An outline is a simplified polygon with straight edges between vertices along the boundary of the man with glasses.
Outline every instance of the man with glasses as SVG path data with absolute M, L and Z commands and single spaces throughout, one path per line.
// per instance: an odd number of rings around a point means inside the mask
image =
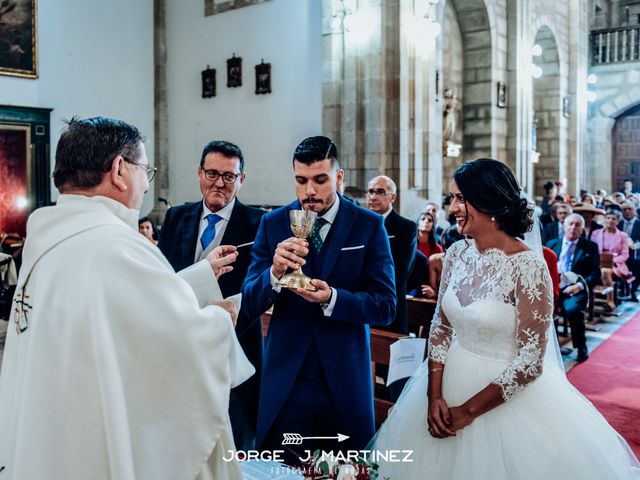
M 383 216 L 385 228 L 388 235 L 394 264 L 396 297 L 397 298 L 395 318 L 391 324 L 381 328 L 398 333 L 409 334 L 406 302 L 406 288 L 408 278 L 413 266 L 417 244 L 417 226 L 414 222 L 399 215 L 392 207 L 397 197 L 397 188 L 395 182 L 387 176 L 378 176 L 369 181 L 367 193 L 367 208 L 372 211 Z
M 210 142 L 204 147 L 197 170 L 203 200 L 169 208 L 160 233 L 159 247 L 176 271 L 181 270 L 204 258 L 218 245 L 232 245 L 237 247 L 237 258 L 231 271 L 220 278 L 219 283 L 223 296 L 228 297 L 239 293 L 251 260 L 251 249 L 264 211 L 244 205 L 238 200 L 237 196 L 246 178 L 244 171 L 244 157 L 239 147 L 228 141 L 216 140 Z M 256 375 L 242 385 L 231 392 L 230 413 L 236 447 L 240 450 L 254 449 L 262 355 L 262 328 L 258 316 L 249 317 L 241 310 L 238 317 L 236 332 L 245 353 L 256 369 Z
M 624 201 L 620 205 L 622 213 L 622 219 L 618 225 L 618 229 L 625 232 L 632 241 L 636 244 L 640 241 L 640 219 L 638 219 L 636 209 L 634 204 L 628 201 Z M 640 283 L 640 253 L 634 248 L 630 248 L 629 253 L 629 257 L 626 263 L 629 269 L 635 277 L 632 286 L 631 301 L 638 301 L 635 293 Z
M 191 284 L 176 274 L 158 249 L 137 232 L 137 220 L 153 169 L 149 164 L 140 130 L 122 121 L 99 117 L 85 120 L 72 119 L 58 142 L 53 180 L 60 193 L 56 206 L 37 209 L 30 217 L 23 261 L 13 306 L 0 382 L 0 479 L 152 479 L 219 478 L 241 480 L 239 464 L 222 460 L 233 446 L 227 409 L 230 389 L 248 378 L 254 371 L 234 335 L 235 308 L 227 302 L 201 307 L 212 296 L 196 296 L 192 284 L 209 285 L 203 291 L 212 291 L 225 263 L 202 263 L 190 269 Z

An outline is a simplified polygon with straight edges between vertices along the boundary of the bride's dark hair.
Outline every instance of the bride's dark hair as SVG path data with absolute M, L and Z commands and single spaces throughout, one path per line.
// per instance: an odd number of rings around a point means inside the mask
M 477 210 L 494 218 L 500 229 L 509 235 L 514 237 L 523 238 L 526 232 L 531 231 L 533 224 L 533 208 L 526 199 L 520 196 L 521 190 L 511 170 L 503 163 L 493 159 L 481 158 L 464 164 L 455 171 L 453 178 L 465 199 L 469 203 Z

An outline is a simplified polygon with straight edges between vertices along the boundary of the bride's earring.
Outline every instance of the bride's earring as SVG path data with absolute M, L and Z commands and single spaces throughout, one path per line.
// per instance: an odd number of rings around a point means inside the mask
M 494 216 L 491 216 L 491 221 L 494 222 L 496 221 L 494 220 L 496 220 Z

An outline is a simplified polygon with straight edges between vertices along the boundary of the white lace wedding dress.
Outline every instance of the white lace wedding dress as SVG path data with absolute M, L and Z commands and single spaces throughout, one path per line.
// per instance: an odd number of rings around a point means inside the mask
M 552 315 L 551 281 L 543 259 L 529 250 L 508 256 L 498 248 L 479 253 L 473 241 L 459 241 L 447 252 L 438 302 L 430 333 L 428 352 L 429 359 L 444 364 L 442 394 L 449 407 L 460 405 L 491 383 L 500 385 L 505 403 L 478 417 L 455 436 L 442 439 L 432 438 L 427 431 L 427 409 L 428 359 L 412 377 L 390 415 L 368 448 L 377 450 L 413 450 L 412 462 L 380 462 L 379 480 L 469 480 L 640 479 L 637 461 L 626 444 L 586 398 L 571 385 L 550 351 L 545 354 Z

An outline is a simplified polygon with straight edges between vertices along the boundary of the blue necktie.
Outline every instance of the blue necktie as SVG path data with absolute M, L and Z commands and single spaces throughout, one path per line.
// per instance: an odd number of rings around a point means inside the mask
M 326 219 L 322 218 L 318 218 L 315 222 L 313 226 L 312 231 L 309 237 L 309 242 L 314 248 L 316 252 L 320 252 L 321 248 L 322 248 L 323 242 L 322 238 L 320 234 L 320 230 L 325 224 L 330 223 Z
M 206 216 L 208 224 L 205 228 L 200 238 L 200 242 L 204 252 L 213 240 L 215 236 L 215 227 L 218 222 L 223 218 L 216 214 L 210 214 Z
M 571 243 L 568 247 L 565 253 L 565 256 L 563 266 L 563 271 L 560 273 L 565 273 L 570 271 L 571 267 L 571 262 L 576 243 Z

